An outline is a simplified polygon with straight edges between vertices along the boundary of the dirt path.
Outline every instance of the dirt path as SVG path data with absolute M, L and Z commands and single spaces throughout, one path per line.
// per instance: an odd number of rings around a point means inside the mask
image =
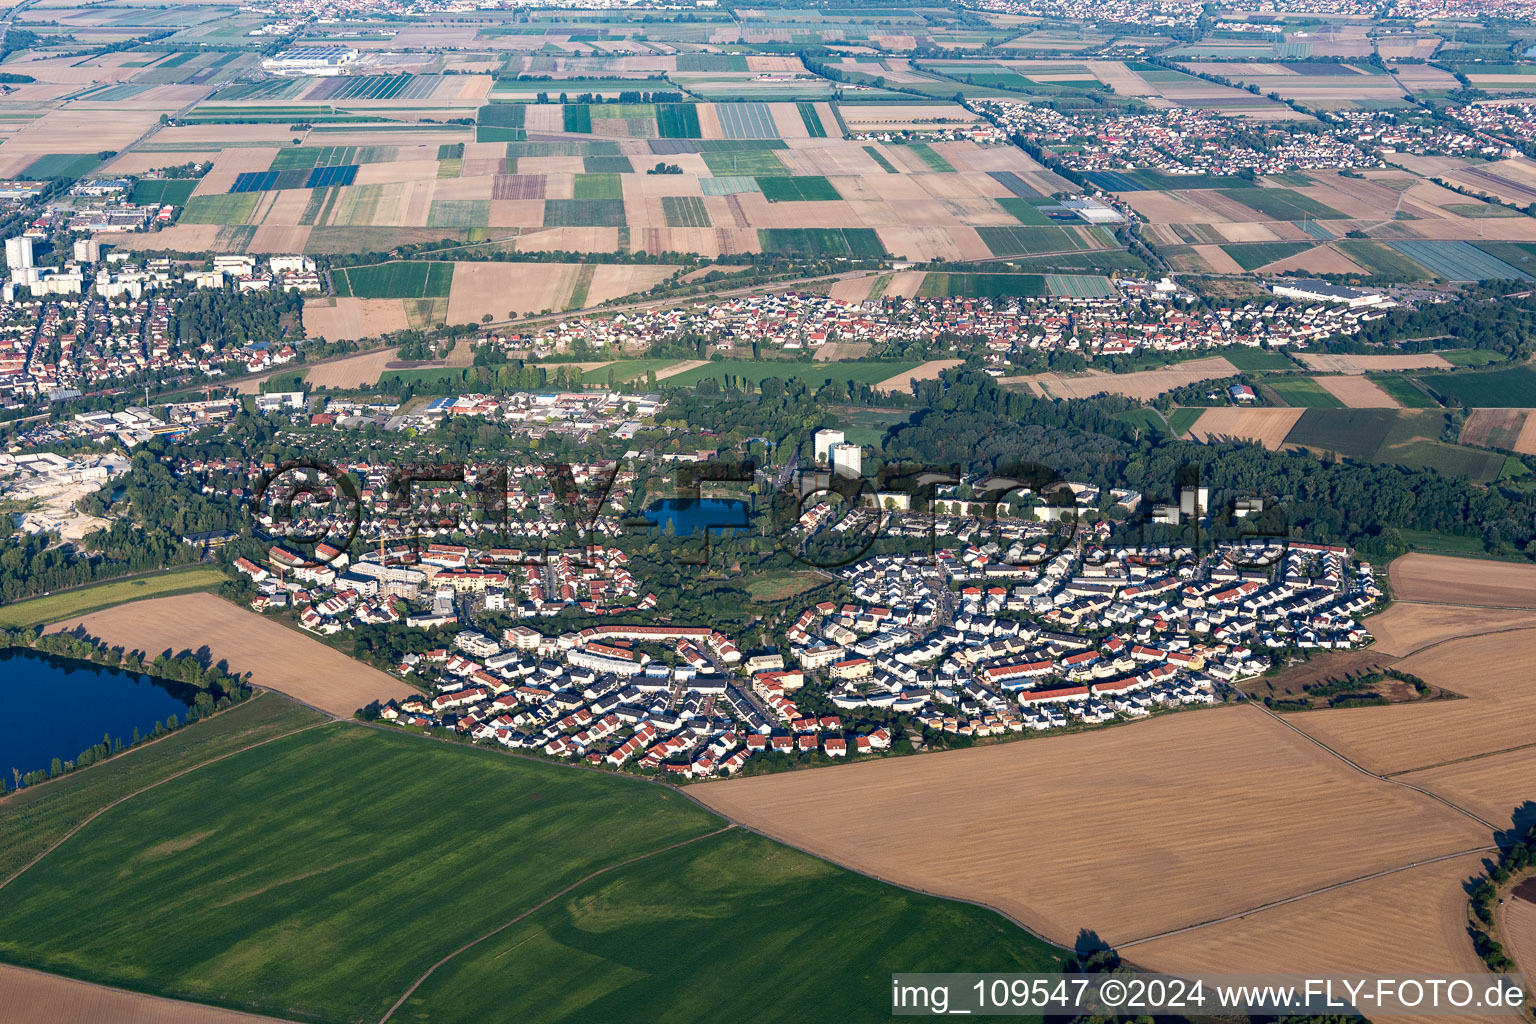
M 419 977 L 379 1021 L 384 1024 L 435 971 L 459 955 L 502 932 L 594 878 L 629 865 L 721 834 L 738 827 L 733 823 L 716 830 L 637 855 L 596 870 L 581 878 L 510 920 L 459 948 L 441 959 Z
M 1246 910 L 1190 925 L 1127 941 L 1117 942 L 1116 949 L 1120 950 L 1161 939 L 1244 918 L 1263 911 L 1283 906 L 1378 878 L 1389 876 L 1416 868 L 1478 853 L 1496 852 L 1500 847 L 1492 845 L 1468 849 L 1414 862 L 1335 883 L 1282 899 L 1266 903 Z

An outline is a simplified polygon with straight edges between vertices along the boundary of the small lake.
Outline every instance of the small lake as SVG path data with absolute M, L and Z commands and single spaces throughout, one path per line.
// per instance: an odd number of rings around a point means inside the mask
M 102 741 L 104 733 L 129 745 L 135 728 L 146 736 L 173 714 L 184 721 L 194 690 L 177 686 L 189 698 L 185 701 L 148 676 L 61 658 L 23 648 L 0 650 L 0 706 L 6 713 L 0 717 L 0 772 L 13 784 L 12 769 L 24 773 L 49 767 L 53 758 L 73 761 L 82 751 Z
M 654 502 L 644 510 L 644 518 L 656 528 L 665 531 L 665 525 L 670 522 L 675 536 L 684 537 L 708 529 L 718 532 L 728 528 L 746 528 L 749 524 L 749 507 L 746 501 L 731 499 L 671 499 Z

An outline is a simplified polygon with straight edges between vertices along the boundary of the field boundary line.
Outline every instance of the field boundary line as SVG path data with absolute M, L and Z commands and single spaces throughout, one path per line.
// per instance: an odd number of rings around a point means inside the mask
M 145 999 L 157 1002 L 169 1002 L 187 1006 L 200 1007 L 226 1014 L 236 1015 L 263 1022 L 282 1020 L 269 1014 L 260 1014 L 210 1003 L 206 1003 L 134 990 L 10 963 L 2 963 L 5 970 L 20 972 L 38 977 L 58 980 L 108 992 L 117 993 L 137 999 Z
M 1381 777 L 1391 780 L 1398 776 L 1436 769 L 1529 749 L 1536 747 L 1536 742 L 1509 747 L 1465 756 L 1444 761 L 1388 773 Z
M 1334 883 L 1302 893 L 1269 902 L 1232 914 L 1130 940 L 1112 943 L 1115 949 L 1123 949 L 1153 941 L 1186 933 L 1213 925 L 1241 919 L 1265 911 L 1364 882 L 1429 865 L 1481 853 L 1497 852 L 1499 848 L 1496 844 L 1459 851 L 1417 861 Z
M 1258 708 L 1273 720 L 1322 749 L 1360 773 L 1387 784 L 1404 788 L 1434 800 L 1487 828 L 1496 836 L 1503 830 L 1471 811 L 1440 795 L 1413 784 L 1375 773 L 1347 757 L 1321 740 L 1287 721 L 1258 701 L 1249 700 L 1248 703 Z
M 629 858 L 598 869 L 581 878 L 510 920 L 450 953 L 434 964 L 419 978 L 410 987 L 380 1019 L 380 1024 L 384 1024 L 436 970 L 464 952 L 504 931 L 594 878 L 645 859 L 707 839 L 737 828 L 736 823 L 729 823 L 721 828 L 653 850 L 635 855 Z
M 108 811 L 141 794 L 199 769 L 269 743 L 323 726 L 333 724 L 333 720 L 325 720 L 282 733 L 195 764 L 122 796 L 94 812 L 75 826 L 29 862 L 0 883 L 1 891 L 88 825 Z

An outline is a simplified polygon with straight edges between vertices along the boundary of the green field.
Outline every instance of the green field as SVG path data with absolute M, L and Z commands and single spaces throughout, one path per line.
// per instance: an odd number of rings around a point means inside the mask
M 871 1021 L 888 1018 L 890 974 L 898 970 L 1049 970 L 1057 958 L 1037 942 L 1018 942 L 1019 931 L 994 914 L 966 905 L 941 902 L 889 887 L 738 830 L 644 861 L 596 880 L 449 963 L 402 1006 L 401 1019 L 458 1024 L 499 1019 L 509 992 L 517 993 L 518 1021 L 761 1020 Z M 830 988 L 823 980 L 835 972 L 847 980 Z
M 1167 417 L 1169 426 L 1176 436 L 1185 436 L 1206 410 L 1200 407 L 1181 407 L 1173 410 Z
M 510 128 L 490 126 L 477 126 L 475 132 L 475 139 L 476 143 L 521 142 L 526 140 L 527 136 L 526 130 L 518 128 Z
M 178 219 L 181 224 L 243 225 L 249 220 L 260 198 L 260 193 L 249 192 L 243 193 L 191 196 Z
M 493 103 L 480 107 L 477 112 L 476 123 L 481 126 L 491 126 L 509 128 L 524 128 L 526 107 L 520 103 Z
M 1487 483 L 1497 478 L 1506 460 L 1502 453 L 1442 442 L 1438 439 L 1446 426 L 1446 414 L 1438 409 L 1354 409 L 1308 408 L 1287 436 L 1284 442 L 1333 452 L 1360 461 L 1418 469 L 1434 469 L 1447 476 L 1464 477 L 1475 483 Z
M 427 223 L 429 227 L 470 228 L 483 228 L 488 224 L 490 215 L 490 200 L 434 200 L 429 207 Z
M 596 199 L 622 199 L 622 188 L 619 175 L 612 173 L 577 173 L 574 177 L 572 198 L 577 200 Z
M 1493 371 L 1450 374 L 1422 374 L 1417 378 L 1441 396 L 1458 399 L 1466 408 L 1490 407 L 1497 408 L 1536 407 L 1536 370 L 1526 364 Z
M 377 299 L 386 298 L 447 298 L 451 285 L 454 266 L 451 262 L 397 261 L 376 265 L 338 269 L 331 273 L 337 296 Z
M 909 148 L 918 155 L 931 171 L 939 173 L 955 173 L 955 168 L 927 143 L 910 143 Z
M 14 874 L 93 813 L 125 795 L 214 757 L 296 729 L 326 721 L 326 716 L 273 693 L 258 693 L 247 701 L 152 742 L 129 749 L 109 759 L 42 784 L 20 790 L 0 801 L 0 883 Z
M 30 179 L 42 179 L 68 177 L 75 178 L 88 173 L 101 163 L 100 158 L 93 153 L 87 154 L 69 154 L 48 154 L 29 163 L 19 177 Z
M 886 1017 L 890 971 L 902 968 L 1055 970 L 1056 953 L 989 911 L 890 888 L 739 830 L 713 836 L 725 823 L 665 787 L 423 740 L 416 736 L 338 722 L 290 735 L 198 768 L 107 811 L 0 892 L 0 956 L 10 963 L 161 994 L 320 1023 L 376 1020 L 434 964 L 467 945 L 414 994 L 402 1020 L 481 1020 L 516 1001 L 520 1019 L 644 1020 L 658 1006 L 678 1007 L 686 1018 L 711 1006 L 751 1017 L 750 1006 L 795 1006 L 814 1017 L 830 1005 L 841 1018 Z M 260 722 L 261 737 L 283 729 Z M 849 974 L 850 949 L 862 969 Z
M 1315 220 L 1348 219 L 1347 215 L 1293 190 L 1282 188 L 1219 189 L 1221 195 L 1257 211 L 1275 220 L 1298 221 L 1308 218 Z
M 623 156 L 585 156 L 583 160 L 583 171 L 589 174 L 625 174 L 634 173 L 634 167 L 629 157 Z
M 567 132 L 590 134 L 592 130 L 590 106 L 584 105 L 568 105 L 563 108 L 563 130 Z
M 583 383 L 601 386 L 611 379 L 616 383 L 644 378 L 649 371 L 658 371 L 668 366 L 675 365 L 679 360 L 672 358 L 657 358 L 619 360 L 605 366 L 583 372 Z M 551 364 L 548 368 L 553 372 L 556 368 Z
M 1035 206 L 1026 200 L 1018 197 L 1004 197 L 995 200 L 1000 206 L 1022 224 L 1029 225 L 1051 225 L 1055 223 Z
M 664 138 L 698 139 L 701 135 L 696 106 L 689 104 L 658 104 L 655 109 L 659 137 Z
M 1296 255 L 1314 247 L 1314 242 L 1289 242 L 1281 241 L 1239 244 L 1227 244 L 1219 247 L 1225 252 L 1247 272 L 1270 263 Z
M 1399 416 L 1398 411 L 1387 409 L 1308 408 L 1285 438 L 1286 443 L 1332 451 L 1360 461 L 1372 461 L 1396 426 Z
M 1007 256 L 1078 251 L 1093 248 L 1078 233 L 1063 227 L 1020 224 L 1008 226 L 983 226 L 975 229 L 994 256 Z
M 918 292 L 918 297 L 958 297 L 981 298 L 1017 297 L 1041 297 L 1049 294 L 1045 278 L 1036 274 L 946 273 L 929 272 Z
M 856 361 L 818 363 L 814 362 L 782 361 L 716 360 L 668 378 L 663 382 L 669 386 L 690 387 L 707 378 L 714 378 L 724 385 L 726 376 L 756 383 L 768 378 L 799 379 L 814 389 L 827 382 L 842 383 L 852 381 L 874 384 L 909 371 L 920 364 L 912 361 L 902 362 Z
M 895 174 L 900 172 L 897 169 L 877 147 L 872 145 L 863 147 L 864 151 L 887 173 Z
M 1415 385 L 1409 377 L 1401 374 L 1381 374 L 1368 378 L 1406 408 L 1436 408 L 1437 404 L 1432 397 Z
M 141 180 L 136 183 L 129 200 L 137 205 L 163 205 L 184 206 L 199 182 L 195 179 L 158 179 L 154 180 Z
M 546 200 L 544 211 L 544 226 L 595 226 L 624 227 L 626 223 L 623 199 L 614 197 L 604 198 L 582 199 L 578 198 Z
M 1343 408 L 1345 404 L 1311 379 L 1304 377 L 1292 378 L 1266 378 L 1263 382 L 1289 406 L 1311 408 Z
M 598 868 L 719 828 L 719 820 L 662 787 L 507 758 L 344 723 L 300 733 L 200 769 L 115 808 L 0 892 L 0 957 L 10 963 L 308 1020 L 375 1020 L 436 960 Z M 69 905 L 89 906 L 87 913 L 66 913 Z
M 701 197 L 693 196 L 684 196 L 678 197 L 668 196 L 662 198 L 663 211 L 669 227 L 711 227 L 711 222 L 706 205 Z
M 855 258 L 882 258 L 887 254 L 874 229 L 866 228 L 785 228 L 781 229 L 760 229 L 758 233 L 763 252 L 808 255 L 845 256 Z
M 1332 244 L 1352 260 L 1364 267 L 1373 274 L 1396 280 L 1421 280 L 1429 276 L 1425 268 L 1393 249 L 1378 242 L 1362 239 L 1342 239 Z
M 815 138 L 822 138 L 827 137 L 827 133 L 818 113 L 812 103 L 806 102 L 797 103 L 797 110 L 810 137 Z
M 704 151 L 701 155 L 711 174 L 718 176 L 749 176 L 753 177 L 785 175 L 789 173 L 772 150 L 749 150 L 745 151 L 717 152 Z
M 1219 354 L 1239 369 L 1246 372 L 1267 371 L 1282 371 L 1296 369 L 1296 364 L 1281 352 L 1259 348 L 1235 345 L 1230 345 L 1221 349 Z
M 757 180 L 760 190 L 769 202 L 804 201 L 836 201 L 842 198 L 825 176 L 765 176 Z
M 1474 367 L 1502 361 L 1507 358 L 1504 354 L 1495 350 L 1479 349 L 1446 349 L 1436 351 L 1442 358 L 1458 367 Z
M 53 622 L 142 598 L 216 589 L 225 579 L 223 571 L 216 566 L 197 564 L 139 578 L 98 583 L 6 605 L 0 605 L 0 628 L 12 628 Z

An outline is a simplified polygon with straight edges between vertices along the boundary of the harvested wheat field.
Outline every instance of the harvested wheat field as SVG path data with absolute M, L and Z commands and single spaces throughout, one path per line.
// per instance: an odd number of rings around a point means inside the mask
M 150 655 L 187 649 L 190 637 L 217 662 L 226 662 L 233 673 L 249 674 L 253 685 L 273 690 L 328 713 L 345 718 L 369 702 L 403 698 L 418 692 L 403 682 L 364 665 L 303 634 L 209 594 L 191 594 L 137 601 L 48 626 L 48 633 L 80 628 L 111 645 L 140 650 Z
M 1407 772 L 1530 744 L 1536 731 L 1536 690 L 1529 667 L 1536 658 L 1536 627 L 1446 641 L 1402 659 L 1393 667 L 1422 678 L 1429 684 L 1465 697 L 1391 706 L 1319 710 L 1287 720 L 1372 772 L 1383 774 Z
M 602 305 L 649 289 L 672 275 L 678 268 L 672 265 L 657 264 L 637 265 L 615 264 L 597 264 L 587 292 L 585 303 L 586 307 Z
M 1512 450 L 1522 454 L 1536 454 L 1536 417 L 1527 416 L 1526 420 L 1519 434 L 1515 439 Z
M 1094 371 L 1072 376 L 1050 373 L 1004 379 L 1005 384 L 1035 384 L 1048 396 L 1055 398 L 1088 398 L 1105 392 L 1148 401 L 1169 390 L 1206 380 L 1233 376 L 1239 371 L 1223 357 L 1210 357 L 1182 362 L 1168 368 L 1117 374 Z
M 1313 377 L 1312 380 L 1350 408 L 1401 408 L 1400 403 L 1371 380 L 1363 375 L 1351 374 L 1350 375 Z
M 1201 922 L 1384 869 L 1487 844 L 1487 831 L 1444 805 L 1353 770 L 1254 706 L 1236 706 L 1165 717 L 1094 732 L 699 785 L 689 791 L 712 808 L 775 838 L 882 878 L 945 895 L 985 902 L 1057 941 L 1070 942 L 1081 929 L 1092 929 L 1112 944 Z
M 568 304 L 577 279 L 578 265 L 559 263 L 504 263 L 467 261 L 456 265 L 450 289 L 447 316 L 448 323 L 475 323 L 488 313 L 494 321 L 506 319 L 511 311 L 523 314 L 545 310 L 563 310 Z
M 1257 269 L 1259 273 L 1275 274 L 1284 273 L 1324 274 L 1366 274 L 1365 270 L 1339 250 L 1330 245 L 1320 245 L 1291 257 L 1278 260 Z
M 1389 574 L 1394 596 L 1399 600 L 1464 605 L 1536 609 L 1536 565 L 1416 553 L 1406 554 L 1392 562 Z M 1530 623 L 1536 627 L 1536 615 Z
M 963 364 L 963 360 L 955 359 L 929 360 L 904 373 L 896 375 L 874 385 L 875 390 L 885 393 L 911 393 L 913 381 L 937 380 L 944 371 Z
M 1395 776 L 1400 780 L 1445 797 L 1477 813 L 1502 830 L 1515 826 L 1520 833 L 1536 822 L 1536 785 L 1536 747 L 1527 747 Z
M 1398 657 L 1407 655 L 1439 642 L 1509 629 L 1530 627 L 1534 624 L 1530 613 L 1521 609 L 1504 609 L 1438 604 L 1417 603 L 1395 600 L 1386 610 L 1365 620 L 1364 624 L 1375 639 L 1370 649 L 1380 654 Z
M 873 276 L 867 276 L 838 281 L 832 285 L 828 293 L 830 299 L 847 303 L 858 303 L 867 299 L 877 278 Z
M 359 339 L 407 329 L 408 323 L 403 305 L 399 299 L 363 299 L 347 297 L 309 300 L 304 305 L 302 319 L 306 335 L 312 338 L 317 337 L 332 341 Z
M 1198 441 L 1243 440 L 1257 441 L 1272 451 L 1279 448 L 1305 410 L 1300 408 L 1274 408 L 1248 409 L 1221 407 L 1205 410 L 1189 431 L 1189 436 Z
M 275 1020 L 201 1004 L 162 998 L 84 982 L 0 963 L 0 1024 L 36 1024 L 41 1021 L 57 1024 L 227 1024 L 260 1024 Z
M 327 387 L 337 389 L 346 389 L 376 385 L 388 364 L 394 359 L 397 349 L 386 348 L 346 357 L 317 365 L 308 370 L 305 380 L 313 388 Z
M 1341 354 L 1299 352 L 1295 356 L 1311 369 L 1323 372 L 1357 374 L 1375 372 L 1432 368 L 1439 369 L 1448 369 L 1452 366 L 1441 356 L 1433 353 L 1390 355 Z
M 1231 972 L 1297 971 L 1428 974 L 1483 971 L 1464 930 L 1468 899 L 1460 883 L 1480 871 L 1482 855 L 1475 853 L 1365 881 L 1228 921 L 1121 949 L 1136 964 L 1153 970 Z M 1392 1021 L 1405 1023 L 1409 1018 L 1393 1016 Z M 1446 1016 L 1424 1019 L 1445 1022 Z

